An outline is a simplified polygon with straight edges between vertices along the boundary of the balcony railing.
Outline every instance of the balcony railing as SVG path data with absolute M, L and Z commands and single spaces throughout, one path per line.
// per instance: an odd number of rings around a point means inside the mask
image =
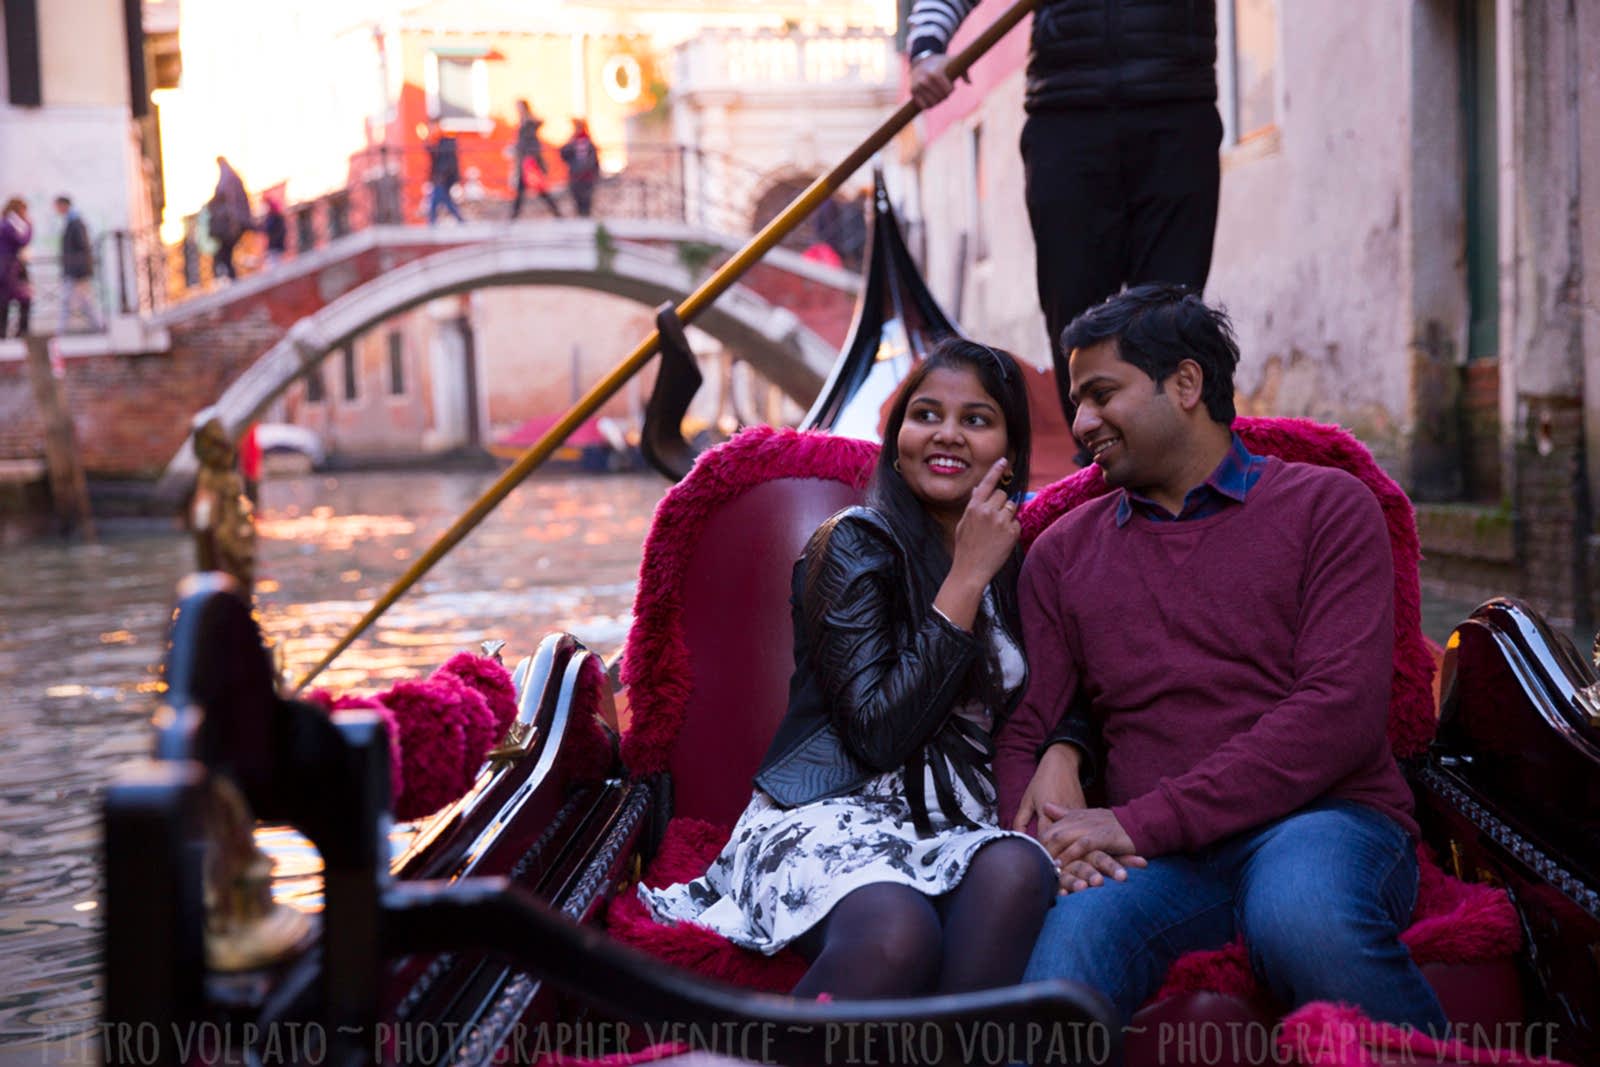
M 678 47 L 676 54 L 676 92 L 691 92 L 721 89 L 748 91 L 813 89 L 824 86 L 874 88 L 890 86 L 896 73 L 894 39 L 889 31 L 847 30 L 785 33 L 773 31 L 759 32 L 708 31 Z

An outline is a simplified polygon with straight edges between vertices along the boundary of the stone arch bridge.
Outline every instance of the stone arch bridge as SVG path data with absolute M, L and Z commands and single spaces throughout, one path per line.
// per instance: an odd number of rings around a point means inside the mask
M 157 494 L 166 497 L 186 490 L 195 470 L 186 435 L 194 413 L 214 405 L 231 431 L 243 428 L 293 381 L 350 339 L 386 318 L 441 296 L 492 286 L 537 284 L 573 286 L 606 292 L 652 305 L 686 296 L 719 254 L 736 249 L 738 240 L 674 222 L 565 220 L 515 226 L 488 223 L 436 228 L 374 226 L 227 287 L 197 296 L 157 313 L 152 323 L 171 338 L 167 351 L 133 355 L 78 356 L 59 363 L 85 469 L 94 477 L 148 479 L 159 474 Z M 788 393 L 805 403 L 816 393 L 848 329 L 859 280 L 777 248 L 695 321 Z M 13 386 L 0 380 L 0 395 Z

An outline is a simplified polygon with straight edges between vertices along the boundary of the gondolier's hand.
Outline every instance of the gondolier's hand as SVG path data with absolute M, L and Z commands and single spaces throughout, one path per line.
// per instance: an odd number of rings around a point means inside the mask
M 946 74 L 949 57 L 944 54 L 930 54 L 917 59 L 912 65 L 910 71 L 910 91 L 912 97 L 922 109 L 930 108 L 947 98 L 953 92 L 954 86 Z
M 956 626 L 971 631 L 985 590 L 992 579 L 1011 557 L 1020 536 L 1020 524 L 1016 517 L 1017 507 L 1000 487 L 1000 480 L 1010 463 L 1002 457 L 995 462 L 972 491 L 955 531 L 951 567 L 934 600 L 934 607 Z

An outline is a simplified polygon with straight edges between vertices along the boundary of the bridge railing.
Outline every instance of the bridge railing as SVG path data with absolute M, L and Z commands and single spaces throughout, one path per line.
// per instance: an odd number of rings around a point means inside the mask
M 43 254 L 40 241 L 23 250 L 30 298 L 25 332 L 20 305 L 0 309 L 0 337 L 55 334 L 87 334 L 100 332 L 114 315 L 144 315 L 160 309 L 167 301 L 170 289 L 164 266 L 166 253 L 155 230 L 139 233 L 122 229 L 99 233 L 92 241 L 89 277 L 77 282 L 65 276 L 60 255 Z
M 726 154 L 680 144 L 628 146 L 623 166 L 603 174 L 594 191 L 590 217 L 683 222 L 735 238 L 746 238 L 780 209 L 805 181 L 775 182 L 770 174 Z M 428 158 L 425 148 L 376 146 L 352 156 L 348 185 L 318 197 L 284 207 L 288 241 L 281 254 L 268 251 L 261 212 L 234 249 L 235 277 L 255 274 L 374 225 L 426 225 Z M 216 242 L 210 238 L 204 213 L 185 218 L 183 240 L 165 246 L 154 233 L 116 235 L 105 255 L 118 274 L 106 284 L 106 299 L 133 312 L 153 310 L 218 285 L 215 267 Z M 510 223 L 515 175 L 512 162 L 500 148 L 463 144 L 459 151 L 462 180 L 454 186 L 454 199 L 465 220 Z M 863 205 L 840 201 L 784 242 L 798 251 L 822 241 L 835 248 L 846 265 L 854 265 L 861 249 L 856 237 L 865 235 Z M 555 147 L 546 145 L 548 201 L 529 191 L 517 219 L 531 221 L 576 215 L 576 205 Z M 610 165 L 624 150 L 602 151 L 602 165 Z M 442 212 L 437 225 L 454 226 L 454 219 Z

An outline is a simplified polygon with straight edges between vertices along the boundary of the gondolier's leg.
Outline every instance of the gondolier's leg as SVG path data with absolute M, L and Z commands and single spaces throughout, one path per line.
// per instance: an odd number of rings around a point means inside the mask
M 1210 101 L 1194 101 L 1125 110 L 1121 130 L 1121 157 L 1128 163 L 1129 184 L 1127 286 L 1173 281 L 1203 292 L 1211 262 L 1220 188 L 1221 117 Z
M 1027 205 L 1035 246 L 1037 286 L 1064 411 L 1069 411 L 1067 366 L 1060 348 L 1061 333 L 1073 317 L 1117 291 L 1122 285 L 1128 235 L 1114 113 L 1108 110 L 1032 113 L 1025 121 L 1021 141 Z
M 1028 208 L 1034 237 L 1040 305 L 1044 314 L 1063 410 L 1071 419 L 1066 354 L 1059 350 L 1061 333 L 1074 317 L 1127 286 L 1159 281 L 1181 283 L 1202 291 L 1209 272 L 1219 197 L 1221 121 L 1210 101 L 1185 102 L 1036 113 L 1026 119 L 1022 142 Z

